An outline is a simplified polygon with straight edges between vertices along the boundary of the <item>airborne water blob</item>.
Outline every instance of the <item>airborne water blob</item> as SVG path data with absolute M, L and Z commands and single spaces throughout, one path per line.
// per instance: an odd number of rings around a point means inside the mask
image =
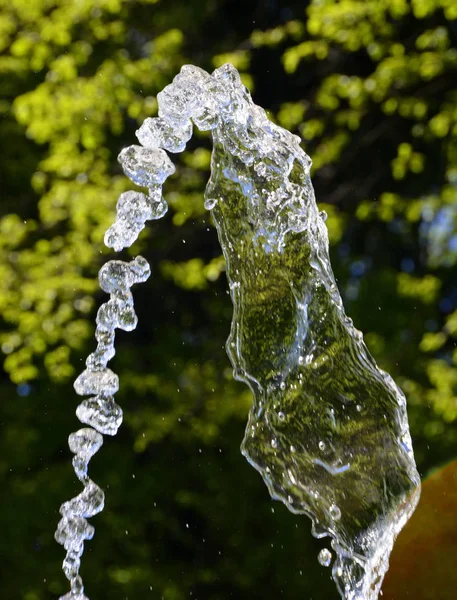
M 390 376 L 378 368 L 350 319 L 346 316 L 329 261 L 326 216 L 317 209 L 309 173 L 311 162 L 299 145 L 300 139 L 269 121 L 264 110 L 253 103 L 236 70 L 228 63 L 211 74 L 189 65 L 158 96 L 159 118 L 147 119 L 137 133 L 141 145 L 124 149 L 118 157 L 127 175 L 133 182 L 148 188 L 148 195 L 129 191 L 118 198 L 116 222 L 106 232 L 105 243 L 116 251 L 132 245 L 148 220 L 160 218 L 168 208 L 161 194 L 161 185 L 175 169 L 165 151 L 182 152 L 192 132 L 192 122 L 202 131 L 211 130 L 214 144 L 211 175 L 205 194 L 205 205 L 213 216 L 226 262 L 230 292 L 234 308 L 232 325 L 227 347 L 236 378 L 247 383 L 253 394 L 253 404 L 241 451 L 263 477 L 273 498 L 282 500 L 294 513 L 304 513 L 313 520 L 312 532 L 317 537 L 330 536 L 335 556 L 333 576 L 342 597 L 348 600 L 376 600 L 382 583 L 393 541 L 417 505 L 420 483 L 411 446 L 404 396 Z M 111 297 L 97 312 L 97 350 L 87 358 L 86 368 L 74 383 L 78 394 L 96 396 L 81 403 L 76 412 L 81 421 L 91 426 L 69 436 L 75 470 L 85 489 L 79 496 L 61 506 L 62 518 L 55 536 L 68 552 L 63 567 L 73 590 L 64 599 L 84 600 L 79 568 L 84 542 L 95 532 L 85 519 L 103 509 L 104 493 L 87 476 L 88 461 L 101 445 L 101 434 L 115 435 L 123 414 L 112 398 L 120 383 L 107 364 L 114 354 L 114 329 L 132 330 L 137 323 L 130 286 L 147 279 L 151 271 L 145 259 L 138 257 L 133 262 L 111 261 L 100 270 L 100 285 Z M 333 557 L 326 548 L 319 553 L 319 563 L 329 565 Z
M 332 554 L 326 547 L 319 552 L 318 556 L 318 560 L 321 565 L 326 567 L 330 566 L 332 558 Z

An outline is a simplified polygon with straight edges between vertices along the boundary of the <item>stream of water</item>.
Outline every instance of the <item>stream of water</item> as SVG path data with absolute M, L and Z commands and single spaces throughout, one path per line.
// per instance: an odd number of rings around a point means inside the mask
M 141 145 L 124 149 L 118 157 L 128 178 L 148 190 L 147 194 L 132 191 L 120 195 L 116 220 L 106 233 L 105 244 L 117 251 L 132 245 L 148 220 L 161 218 L 168 208 L 162 196 L 162 184 L 175 169 L 166 152 L 181 152 L 192 135 L 192 125 L 212 133 L 213 149 L 210 179 L 205 194 L 205 206 L 212 214 L 226 262 L 227 274 L 234 311 L 227 349 L 236 378 L 246 383 L 254 395 L 241 451 L 262 476 L 272 497 L 283 501 L 292 512 L 309 515 L 315 537 L 328 536 L 330 548 L 322 549 L 317 560 L 324 566 L 332 566 L 332 575 L 342 598 L 349 600 L 377 600 L 394 540 L 414 510 L 419 497 L 420 480 L 414 461 L 404 395 L 388 374 L 379 369 L 364 344 L 363 337 L 346 315 L 330 265 L 325 214 L 318 211 L 309 174 L 311 161 L 300 146 L 300 139 L 270 121 L 262 108 L 255 105 L 233 66 L 226 64 L 210 75 L 197 67 L 186 66 L 158 96 L 159 117 L 147 119 L 136 133 Z M 106 366 L 114 354 L 115 328 L 131 331 L 137 324 L 130 287 L 149 278 L 149 264 L 140 256 L 129 263 L 113 259 L 100 269 L 100 287 L 111 296 L 97 313 L 97 348 L 87 359 L 86 368 L 75 382 L 75 391 L 89 397 L 78 406 L 77 417 L 87 426 L 69 436 L 75 472 L 85 488 L 80 495 L 62 505 L 56 539 L 68 551 L 62 567 L 72 587 L 65 600 L 86 600 L 79 570 L 84 543 L 95 531 L 86 519 L 103 510 L 104 493 L 88 476 L 88 461 L 102 445 L 104 435 L 114 435 L 122 422 L 122 411 L 112 398 L 119 386 L 118 376 Z

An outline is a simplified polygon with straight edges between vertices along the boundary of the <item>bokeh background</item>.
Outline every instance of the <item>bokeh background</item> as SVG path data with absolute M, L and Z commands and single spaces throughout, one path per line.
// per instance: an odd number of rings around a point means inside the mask
M 453 459 L 457 454 L 457 1 L 449 0 L 0 0 L 0 426 L 0 599 L 40 600 L 56 598 L 69 589 L 60 569 L 64 551 L 53 540 L 60 504 L 81 491 L 71 468 L 67 436 L 79 426 L 74 411 L 79 400 L 71 386 L 93 346 L 95 308 L 105 299 L 96 282 L 97 269 L 114 254 L 103 246 L 103 232 L 112 223 L 118 195 L 131 187 L 115 160 L 120 149 L 135 142 L 134 132 L 145 117 L 157 114 L 156 95 L 187 62 L 211 70 L 229 60 L 239 69 L 256 102 L 266 108 L 273 120 L 301 136 L 304 148 L 314 161 L 312 176 L 320 208 L 327 210 L 333 267 L 346 307 L 380 366 L 392 374 L 407 396 L 412 435 L 420 473 L 427 481 L 419 510 L 394 552 L 383 598 L 456 598 L 457 482 Z M 140 323 L 136 332 L 117 335 L 117 354 L 112 364 L 122 383 L 117 398 L 126 416 L 118 437 L 108 440 L 91 462 L 90 476 L 106 490 L 106 510 L 94 519 L 96 537 L 86 545 L 82 573 L 91 599 L 229 600 L 270 599 L 338 600 L 329 572 L 315 558 L 324 541 L 311 538 L 309 519 L 289 514 L 283 505 L 271 501 L 259 476 L 238 453 L 251 400 L 248 388 L 234 381 L 224 347 L 232 311 L 220 248 L 201 195 L 209 175 L 210 139 L 198 132 L 184 153 L 176 158 L 177 170 L 165 190 L 170 209 L 165 219 L 151 224 L 124 258 L 141 253 L 152 264 L 151 280 L 134 290 Z

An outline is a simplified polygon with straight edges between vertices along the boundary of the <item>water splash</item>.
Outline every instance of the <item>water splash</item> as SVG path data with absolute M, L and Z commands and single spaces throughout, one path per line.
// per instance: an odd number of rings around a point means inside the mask
M 341 596 L 348 600 L 376 600 L 386 570 L 393 541 L 417 505 L 420 483 L 411 447 L 404 396 L 389 375 L 379 369 L 344 310 L 330 265 L 325 214 L 318 211 L 309 174 L 311 162 L 299 145 L 300 139 L 269 121 L 264 110 L 253 103 L 235 68 L 226 64 L 211 74 L 189 65 L 158 95 L 159 117 L 146 120 L 136 134 L 142 146 L 130 146 L 118 156 L 128 178 L 149 190 L 147 195 L 129 191 L 118 198 L 116 223 L 106 232 L 105 243 L 116 250 L 132 245 L 147 220 L 160 218 L 167 210 L 160 186 L 175 170 L 165 151 L 181 152 L 190 138 L 193 124 L 203 131 L 211 130 L 214 144 L 211 173 L 205 194 L 205 207 L 212 212 L 225 258 L 234 313 L 227 348 L 236 378 L 247 383 L 255 396 L 241 451 L 263 477 L 273 498 L 282 500 L 291 511 L 309 515 L 315 537 L 330 536 L 335 555 L 332 573 Z M 130 263 L 111 261 L 100 270 L 100 286 L 112 296 L 97 312 L 97 350 L 87 358 L 87 367 L 74 384 L 78 394 L 96 396 L 78 406 L 77 414 L 82 422 L 92 426 L 69 436 L 75 472 L 84 485 L 83 493 L 61 506 L 62 519 L 55 537 L 68 551 L 63 567 L 73 589 L 64 599 L 84 600 L 79 563 L 84 541 L 93 537 L 93 527 L 85 520 L 103 509 L 104 494 L 87 476 L 88 461 L 102 444 L 102 434 L 115 435 L 123 414 L 112 398 L 120 383 L 107 364 L 114 354 L 114 328 L 132 330 L 137 324 L 130 287 L 149 277 L 149 265 L 140 256 Z M 329 566 L 333 557 L 327 548 L 319 553 L 320 564 Z
M 416 506 L 420 484 L 411 447 L 404 396 L 389 375 L 380 370 L 367 350 L 361 334 L 345 314 L 330 264 L 325 216 L 318 211 L 309 174 L 311 161 L 300 147 L 298 138 L 270 122 L 262 109 L 254 105 L 234 69 L 226 66 L 213 75 L 230 89 L 232 111 L 213 132 L 214 145 L 211 174 L 205 197 L 217 200 L 212 211 L 226 261 L 234 314 L 227 347 L 236 378 L 249 384 L 255 397 L 242 447 L 243 454 L 262 475 L 272 496 L 283 501 L 292 512 L 309 514 L 313 522 L 313 532 L 317 537 L 330 536 L 336 555 L 332 574 L 343 599 L 377 599 L 394 539 Z

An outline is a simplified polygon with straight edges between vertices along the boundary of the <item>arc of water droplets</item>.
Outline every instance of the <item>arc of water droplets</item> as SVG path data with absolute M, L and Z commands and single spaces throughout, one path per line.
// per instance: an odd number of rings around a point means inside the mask
M 122 150 L 118 158 L 128 178 L 149 192 L 127 191 L 118 199 L 116 221 L 105 234 L 105 244 L 117 252 L 133 244 L 147 221 L 160 218 L 168 210 L 160 187 L 175 169 L 166 152 L 182 152 L 192 135 L 192 123 L 202 131 L 212 130 L 214 146 L 211 178 L 205 194 L 205 207 L 212 212 L 226 260 L 234 314 L 227 348 L 237 378 L 249 384 L 255 398 L 243 445 L 243 453 L 264 478 L 273 497 L 281 499 L 292 511 L 308 514 L 313 520 L 313 533 L 319 537 L 330 534 L 337 556 L 332 573 L 341 595 L 348 600 L 372 600 L 377 597 L 395 536 L 412 513 L 418 498 L 419 480 L 412 453 L 404 397 L 388 375 L 379 370 L 363 344 L 362 337 L 345 315 L 330 267 L 327 232 L 316 206 L 309 174 L 310 160 L 300 147 L 300 139 L 269 121 L 264 110 L 254 104 L 232 65 L 224 65 L 211 74 L 188 64 L 158 96 L 159 117 L 146 119 L 136 134 L 140 143 Z M 86 520 L 104 509 L 104 492 L 87 476 L 88 462 L 102 445 L 104 435 L 115 435 L 122 420 L 122 411 L 112 398 L 119 388 L 118 376 L 106 366 L 114 354 L 114 329 L 131 330 L 137 325 L 130 286 L 147 279 L 151 273 L 145 258 L 137 257 L 130 263 L 114 260 L 100 268 L 100 287 L 111 296 L 98 310 L 96 336 L 98 344 L 73 386 L 78 394 L 93 396 L 79 405 L 76 412 L 81 422 L 89 426 L 69 435 L 75 473 L 85 487 L 79 495 L 62 505 L 56 539 L 68 551 L 62 566 L 72 588 L 61 600 L 86 600 L 79 571 L 84 541 L 93 537 L 94 529 Z M 316 457 L 316 451 L 334 453 L 337 443 L 349 458 L 344 462 Z M 354 425 L 363 406 L 353 398 L 359 398 L 372 411 L 368 420 Z M 333 429 L 340 433 L 329 446 L 318 436 Z M 377 426 L 380 415 L 392 420 L 392 431 Z M 324 548 L 318 558 L 325 567 L 331 563 L 331 553 Z M 349 464 L 352 458 L 364 465 L 357 470 Z M 371 466 L 364 460 L 372 451 L 375 455 Z M 329 398 L 325 403 L 320 394 L 323 385 Z M 357 445 L 357 458 L 351 453 L 352 445 Z M 337 408 L 341 412 L 339 425 L 335 417 Z M 387 477 L 392 478 L 391 489 L 387 490 Z M 324 376 L 327 371 L 335 383 Z M 311 424 L 320 419 L 321 426 Z
M 85 370 L 79 375 L 74 384 L 76 394 L 95 396 L 79 404 L 76 413 L 81 422 L 90 426 L 71 434 L 69 438 L 69 448 L 75 454 L 73 465 L 76 474 L 85 487 L 82 493 L 60 507 L 61 518 L 55 536 L 56 540 L 63 545 L 67 553 L 63 563 L 63 570 L 71 585 L 71 590 L 61 600 L 86 600 L 79 570 L 85 540 L 93 538 L 94 528 L 86 520 L 104 509 L 104 493 L 88 476 L 88 462 L 103 444 L 103 435 L 115 435 L 122 421 L 122 411 L 113 398 L 119 387 L 118 376 L 106 365 L 115 354 L 114 341 L 116 328 L 131 331 L 136 327 L 137 321 L 130 289 L 132 285 L 146 280 L 151 272 L 145 258 L 138 257 L 131 262 L 109 261 L 99 272 L 100 287 L 111 296 L 100 308 L 96 318 L 96 331 L 97 349 L 87 358 Z M 158 95 L 159 117 L 146 119 L 136 134 L 142 146 L 131 146 L 121 151 L 118 159 L 125 173 L 135 184 L 148 189 L 147 195 L 136 191 L 123 192 L 117 203 L 116 221 L 105 233 L 105 244 L 116 251 L 131 246 L 144 227 L 146 221 L 160 218 L 167 212 L 167 204 L 162 195 L 162 183 L 176 170 L 165 151 L 176 153 L 183 151 L 192 134 L 192 121 L 202 130 L 212 129 L 218 122 L 222 110 L 230 104 L 230 93 L 220 80 L 195 67 L 185 66 L 173 82 Z
M 96 338 L 98 342 L 97 349 L 86 359 L 86 367 L 73 384 L 78 395 L 94 395 L 90 399 L 82 401 L 75 412 L 81 422 L 91 426 L 82 428 L 69 436 L 69 448 L 75 455 L 72 462 L 76 475 L 85 487 L 80 494 L 60 507 L 61 518 L 55 536 L 56 540 L 63 545 L 67 553 L 63 563 L 64 573 L 71 583 L 71 591 L 62 598 L 66 600 L 84 600 L 83 585 L 79 573 L 80 561 L 84 546 L 84 541 L 93 538 L 94 528 L 86 520 L 104 509 L 104 492 L 88 477 L 88 462 L 103 444 L 103 435 L 115 435 L 122 421 L 122 411 L 113 398 L 119 387 L 118 376 L 106 365 L 114 355 L 114 330 L 117 328 L 129 331 L 135 328 L 137 319 L 133 306 L 133 297 L 129 289 L 133 284 L 145 281 L 150 275 L 149 265 L 145 259 L 139 256 L 129 263 L 115 260 L 109 262 L 102 267 L 99 273 L 99 280 L 101 288 L 110 295 L 110 299 L 100 307 L 97 316 Z
M 89 426 L 69 435 L 69 448 L 74 453 L 73 466 L 78 479 L 83 483 L 84 489 L 79 495 L 61 505 L 60 512 L 62 516 L 55 535 L 57 542 L 63 545 L 67 553 L 63 563 L 63 570 L 71 585 L 71 591 L 63 596 L 61 600 L 87 600 L 79 570 L 85 540 L 93 538 L 94 528 L 86 520 L 104 509 L 104 492 L 88 477 L 88 462 L 103 444 L 103 435 L 115 435 L 122 421 L 123 411 L 115 402 L 113 396 L 119 389 L 119 378 L 107 365 L 114 355 L 115 328 L 130 331 L 136 327 L 137 321 L 130 289 L 134 284 L 146 281 L 150 275 L 150 266 L 143 257 L 139 256 L 130 262 L 111 260 L 101 268 L 99 274 L 100 287 L 110 295 L 110 299 L 99 308 L 96 319 L 96 331 L 97 349 L 86 359 L 86 369 L 79 375 L 74 384 L 75 391 L 82 396 L 94 396 L 77 406 L 76 414 L 80 421 Z M 148 220 L 160 218 L 167 211 L 167 205 L 161 194 L 161 185 L 168 175 L 174 172 L 174 167 L 163 150 L 149 150 L 142 157 L 150 161 L 145 178 L 131 177 L 135 182 L 148 186 L 148 195 L 131 191 L 122 194 L 118 200 L 116 221 L 106 234 L 104 243 L 118 251 L 132 244 Z M 129 176 L 129 149 L 121 153 L 119 158 Z
M 115 435 L 122 421 L 122 410 L 115 402 L 113 396 L 119 389 L 118 376 L 106 366 L 115 354 L 114 342 L 116 329 L 131 331 L 138 325 L 130 289 L 133 284 L 146 281 L 150 274 L 150 266 L 140 255 L 130 263 L 113 260 L 104 265 L 99 272 L 99 282 L 102 289 L 110 295 L 110 299 L 99 308 L 96 319 L 96 331 L 97 349 L 86 359 L 86 368 L 73 383 L 77 395 L 94 397 L 84 401 L 77 407 L 76 414 L 81 422 L 89 426 L 69 435 L 69 448 L 74 454 L 73 467 L 84 488 L 80 494 L 60 507 L 61 518 L 54 537 L 67 551 L 63 564 L 63 570 L 71 585 L 71 591 L 60 600 L 87 600 L 79 570 L 85 540 L 93 539 L 94 529 L 86 520 L 104 509 L 104 492 L 88 477 L 88 462 L 103 444 L 103 435 Z M 210 129 L 217 122 L 219 105 L 230 102 L 229 96 L 224 94 L 223 86 L 199 68 L 183 67 L 181 81 L 187 81 L 175 95 L 180 82 L 179 76 L 175 78 L 174 87 L 168 86 L 158 95 L 159 117 L 146 120 L 136 134 L 142 146 L 132 146 L 122 150 L 118 158 L 126 175 L 136 184 L 149 190 L 147 194 L 131 191 L 121 194 L 116 206 L 116 221 L 105 233 L 105 244 L 116 251 L 131 246 L 148 221 L 161 218 L 167 211 L 167 204 L 162 195 L 162 184 L 176 170 L 165 150 L 176 153 L 183 151 L 192 134 L 191 118 L 203 130 Z M 200 103 L 199 96 L 206 94 L 206 103 Z M 190 73 L 195 80 L 191 85 L 187 79 Z M 210 84 L 203 90 L 203 83 Z

